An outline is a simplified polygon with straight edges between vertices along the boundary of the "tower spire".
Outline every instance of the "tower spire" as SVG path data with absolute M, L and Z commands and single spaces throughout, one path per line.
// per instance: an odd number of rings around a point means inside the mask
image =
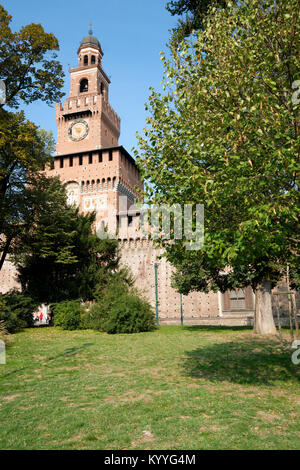
M 90 22 L 89 25 L 89 32 L 88 30 L 89 34 L 89 35 L 93 35 L 92 24 L 92 22 Z

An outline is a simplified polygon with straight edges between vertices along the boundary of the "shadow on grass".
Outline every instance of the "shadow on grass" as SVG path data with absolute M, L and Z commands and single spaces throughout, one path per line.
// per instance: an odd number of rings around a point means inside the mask
M 206 331 L 211 333 L 215 331 L 250 331 L 254 328 L 250 326 L 223 326 L 197 325 L 186 325 L 182 327 L 183 330 L 190 331 Z
M 70 357 L 75 356 L 79 353 L 86 349 L 87 347 L 95 345 L 92 343 L 84 343 L 84 344 L 78 347 L 73 347 L 65 349 L 63 352 L 52 357 L 50 357 L 46 360 L 50 361 L 63 357 Z
M 184 374 L 194 378 L 204 378 L 217 383 L 221 381 L 239 384 L 258 385 L 262 384 L 271 386 L 277 381 L 287 381 L 300 382 L 300 367 L 292 363 L 291 359 L 292 351 L 289 346 L 281 346 L 277 341 L 258 339 L 246 340 L 218 343 L 208 346 L 204 346 L 195 350 L 187 352 L 184 358 L 183 366 Z
M 48 366 L 48 361 L 49 362 L 64 357 L 70 357 L 75 356 L 86 349 L 87 347 L 92 346 L 93 346 L 93 343 L 86 343 L 82 345 L 83 346 L 68 348 L 66 349 L 61 353 L 46 359 L 47 363 L 44 365 Z M 31 367 L 27 366 L 22 368 L 13 370 L 8 373 L 5 374 L 1 377 L 7 377 L 29 369 Z

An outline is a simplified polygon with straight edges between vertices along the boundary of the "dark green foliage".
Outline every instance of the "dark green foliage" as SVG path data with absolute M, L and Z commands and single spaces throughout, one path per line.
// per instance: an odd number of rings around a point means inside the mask
M 119 256 L 117 240 L 106 239 L 100 240 L 94 232 L 93 226 L 95 219 L 95 213 L 80 214 L 77 208 L 67 206 L 65 189 L 57 178 L 45 178 L 36 182 L 36 186 L 31 189 L 29 210 L 32 210 L 32 224 L 28 216 L 28 223 L 23 225 L 16 256 L 18 263 L 19 279 L 23 289 L 27 291 L 41 303 L 53 303 L 80 298 L 86 301 L 92 301 L 114 277 L 130 282 L 129 277 L 124 269 L 119 271 Z
M 177 45 L 186 37 L 190 35 L 193 31 L 202 30 L 204 26 L 203 21 L 208 12 L 210 7 L 213 5 L 220 8 L 225 8 L 228 2 L 225 0 L 172 0 L 167 3 L 166 9 L 174 16 L 177 15 L 181 16 L 178 21 L 178 25 L 172 30 L 172 40 L 175 45 Z
M 151 305 L 145 300 L 133 294 L 125 294 L 119 298 L 117 302 L 113 304 L 105 319 L 103 317 L 103 322 L 102 326 L 103 330 L 110 334 L 123 333 L 136 333 L 149 331 L 153 331 L 155 328 L 154 314 Z
M 10 293 L 6 294 L 0 296 L 0 320 L 4 321 L 4 325 L 8 332 L 13 333 L 27 327 L 33 327 L 33 313 L 38 306 L 37 302 L 33 300 L 30 296 L 17 291 L 11 291 Z
M 107 288 L 101 300 L 90 308 L 88 315 L 88 319 L 86 315 L 84 324 L 91 328 L 106 332 L 110 334 L 125 333 L 136 333 L 148 331 L 153 331 L 155 328 L 155 317 L 151 305 L 136 292 L 123 285 L 116 285 Z
M 125 283 L 119 283 L 113 280 L 111 284 L 107 286 L 99 300 L 88 308 L 82 307 L 80 300 L 66 301 L 57 303 L 52 306 L 52 311 L 54 315 L 54 325 L 59 326 L 66 330 L 87 329 L 92 329 L 109 333 L 109 334 L 124 333 L 135 333 L 155 330 L 155 317 L 151 305 Z
M 54 149 L 54 142 L 52 134 L 38 128 L 35 124 L 25 119 L 24 111 L 13 113 L 8 111 L 3 107 L 17 108 L 21 105 L 31 103 L 38 100 L 42 100 L 50 104 L 58 101 L 64 95 L 61 91 L 64 75 L 61 64 L 56 60 L 59 47 L 58 42 L 53 33 L 46 33 L 41 24 L 31 24 L 21 27 L 19 31 L 13 32 L 10 26 L 12 18 L 0 4 L 0 79 L 4 81 L 6 89 L 6 103 L 0 102 L 0 232 L 1 236 L 0 245 L 0 271 L 7 256 L 13 252 L 14 246 L 21 232 L 21 228 L 25 218 L 28 200 L 25 196 L 25 190 L 31 187 L 31 179 L 33 175 L 40 171 L 49 159 Z M 31 216 L 32 210 L 27 215 Z
M 102 326 L 103 308 L 101 304 L 100 303 L 96 303 L 96 304 L 91 305 L 91 307 L 83 312 L 81 316 L 81 328 L 84 329 L 91 329 L 99 331 L 103 331 Z
M 31 195 L 34 197 L 31 190 L 35 185 L 37 179 L 42 177 L 38 172 L 42 169 L 44 164 L 50 159 L 51 153 L 54 147 L 54 142 L 51 134 L 39 129 L 32 123 L 26 120 L 23 112 L 12 114 L 0 108 L 0 232 L 2 236 L 0 240 L 0 271 L 8 254 L 12 253 L 15 245 L 18 241 L 24 223 L 33 224 L 34 209 L 36 207 L 31 199 Z M 37 210 L 41 209 L 43 199 L 41 197 Z
M 42 100 L 50 104 L 58 101 L 64 95 L 62 91 L 64 74 L 61 64 L 56 60 L 59 47 L 58 41 L 52 33 L 46 33 L 41 24 L 36 24 L 32 23 L 22 27 L 16 32 L 12 32 L 10 25 L 12 18 L 0 4 L 0 79 L 5 81 L 7 93 L 6 102 L 11 107 L 18 107 L 22 102 L 28 104 L 37 100 Z
M 54 325 L 62 327 L 65 330 L 75 330 L 80 328 L 81 322 L 81 316 L 84 312 L 84 308 L 79 300 L 74 300 L 72 301 L 66 301 L 54 304 L 51 309 L 54 315 Z

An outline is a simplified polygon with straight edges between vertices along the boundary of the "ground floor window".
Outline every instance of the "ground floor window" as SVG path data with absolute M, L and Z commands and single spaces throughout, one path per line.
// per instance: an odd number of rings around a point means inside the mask
M 222 296 L 222 307 L 224 311 L 236 311 L 249 310 L 253 310 L 254 306 L 253 297 L 253 292 L 250 286 L 246 288 L 238 288 L 226 291 Z
M 231 310 L 236 310 L 245 309 L 245 293 L 243 289 L 234 289 L 230 291 L 230 298 Z

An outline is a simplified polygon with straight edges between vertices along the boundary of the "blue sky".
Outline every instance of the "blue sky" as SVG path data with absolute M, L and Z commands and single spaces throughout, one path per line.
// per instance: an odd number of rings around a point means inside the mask
M 46 32 L 52 32 L 58 38 L 60 46 L 58 57 L 63 66 L 65 74 L 65 82 L 64 91 L 68 96 L 69 90 L 69 67 L 77 66 L 77 50 L 81 40 L 88 32 L 90 20 L 93 24 L 93 34 L 98 37 L 104 51 L 103 68 L 111 79 L 110 92 L 110 103 L 121 118 L 121 135 L 119 141 L 129 152 L 136 144 L 136 131 L 141 131 L 145 125 L 146 114 L 144 105 L 148 98 L 150 85 L 160 90 L 163 70 L 160 58 L 160 51 L 166 51 L 166 44 L 169 38 L 169 31 L 176 23 L 176 19 L 165 10 L 166 0 L 53 0 L 46 2 L 39 0 L 0 0 L 4 7 L 13 18 L 11 24 L 12 30 L 18 30 L 21 26 L 31 23 L 41 23 Z M 56 128 L 54 107 L 50 107 L 44 103 L 36 102 L 25 108 L 26 117 L 47 130 L 52 130 L 56 139 Z

